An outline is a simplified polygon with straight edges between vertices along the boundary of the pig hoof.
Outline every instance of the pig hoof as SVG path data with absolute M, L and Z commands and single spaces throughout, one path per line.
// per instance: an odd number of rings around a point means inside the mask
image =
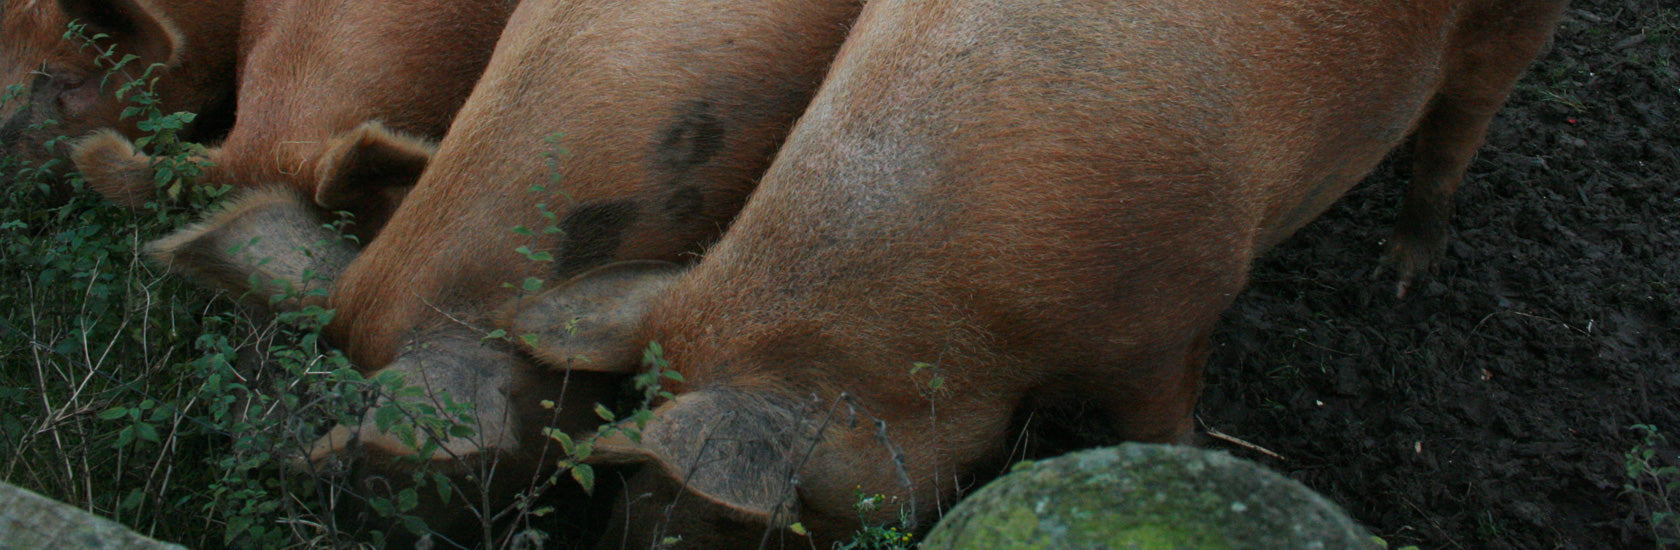
M 1439 246 L 1398 235 L 1389 238 L 1389 243 L 1382 257 L 1379 269 L 1374 273 L 1380 277 L 1392 273 L 1396 280 L 1394 288 L 1396 299 L 1404 299 L 1418 277 L 1427 271 L 1434 261 L 1435 253 Z

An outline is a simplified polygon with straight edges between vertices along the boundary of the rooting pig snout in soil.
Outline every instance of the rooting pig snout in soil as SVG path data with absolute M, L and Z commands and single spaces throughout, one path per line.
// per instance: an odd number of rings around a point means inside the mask
M 1411 544 L 1434 548 L 1671 548 L 1680 519 L 1661 515 L 1680 509 L 1680 495 L 1631 491 L 1627 454 L 1647 441 L 1635 424 L 1655 427 L 1670 443 L 1655 446 L 1653 469 L 1680 464 L 1680 228 L 1680 6 L 1669 0 L 1575 1 L 1566 12 L 1551 49 L 1531 68 L 1492 127 L 1458 194 L 1453 233 L 1439 265 L 1402 300 L 1393 298 L 1393 276 L 1377 270 L 1383 240 L 1391 230 L 1409 168 L 1409 156 L 1401 151 L 1333 209 L 1257 264 L 1250 287 L 1226 315 L 1209 368 L 1200 417 L 1209 428 L 1278 453 L 1281 459 L 1216 441 L 1209 444 L 1267 464 L 1326 494 L 1395 547 Z

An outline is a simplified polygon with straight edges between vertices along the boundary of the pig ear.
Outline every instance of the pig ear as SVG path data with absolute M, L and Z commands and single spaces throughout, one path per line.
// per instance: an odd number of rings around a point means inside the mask
M 59 0 L 58 5 L 67 17 L 88 24 L 87 35 L 104 34 L 110 36 L 120 54 L 138 55 L 146 63 L 162 63 L 173 68 L 179 61 L 181 48 L 184 43 L 181 33 L 175 24 L 145 0 Z
M 203 284 L 254 300 L 260 305 L 271 305 L 268 297 L 283 293 L 289 297 L 281 306 L 289 308 L 323 301 L 327 287 L 355 256 L 356 250 L 336 232 L 325 226 L 324 214 L 288 191 L 258 190 L 244 193 L 204 221 L 176 232 L 149 245 L 148 252 L 158 262 Z
M 597 440 L 592 453 L 584 462 L 600 464 L 640 463 L 689 494 L 730 511 L 735 516 L 775 528 L 785 527 L 797 521 L 798 500 L 794 477 L 802 456 L 810 451 L 816 430 L 796 413 L 798 406 L 790 399 L 733 390 L 715 389 L 687 393 L 659 407 L 645 427 L 633 433 L 633 423 L 620 423 L 616 431 Z
M 90 187 L 110 201 L 124 207 L 137 208 L 155 199 L 157 187 L 153 180 L 154 176 L 150 158 L 139 150 L 134 144 L 114 130 L 104 129 L 79 140 L 72 146 L 70 153 L 71 159 Z
M 376 122 L 368 122 L 334 138 L 328 145 L 325 154 L 317 168 L 317 185 L 314 199 L 317 204 L 329 210 L 349 211 L 356 215 L 358 223 L 379 225 L 400 202 L 406 193 L 418 180 L 436 149 L 435 144 L 423 139 L 391 131 Z
M 325 467 L 359 449 L 378 462 L 414 456 L 436 463 L 466 461 L 469 457 L 518 451 L 519 418 L 514 415 L 508 395 L 514 374 L 506 367 L 507 355 L 481 345 L 476 334 L 446 331 L 434 333 L 406 347 L 396 359 L 380 369 L 380 376 L 397 376 L 403 388 L 380 398 L 356 426 L 338 425 L 308 447 L 304 460 L 294 465 L 312 464 Z M 464 427 L 471 428 L 468 434 L 454 433 L 454 428 L 436 433 L 402 422 L 393 425 L 393 419 L 407 418 L 407 413 L 392 415 L 388 413 L 416 409 L 450 410 L 453 404 L 472 404 L 472 416 Z M 420 455 L 430 438 L 442 436 L 428 455 Z M 399 434 L 409 430 L 408 437 Z
M 497 315 L 498 325 L 510 335 L 518 347 L 542 363 L 553 368 L 628 373 L 637 371 L 644 345 L 634 338 L 647 305 L 681 273 L 682 268 L 673 263 L 643 260 L 614 263 L 587 271 L 558 286 L 536 295 L 516 300 L 503 307 Z

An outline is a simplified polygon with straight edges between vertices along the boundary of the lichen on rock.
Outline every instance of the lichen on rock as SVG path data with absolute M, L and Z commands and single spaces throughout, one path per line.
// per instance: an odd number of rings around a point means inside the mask
M 1140 550 L 1193 549 L 1321 549 L 1378 548 L 1370 535 L 1334 504 L 1299 483 L 1250 462 L 1220 452 L 1177 446 L 1127 443 L 1120 446 L 1083 451 L 1028 464 L 982 488 L 951 511 L 922 544 L 922 549 Z

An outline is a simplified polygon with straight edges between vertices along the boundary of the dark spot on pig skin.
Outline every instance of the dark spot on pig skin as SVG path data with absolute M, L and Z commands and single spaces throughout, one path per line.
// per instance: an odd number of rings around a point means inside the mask
M 656 171 L 666 175 L 665 183 L 674 186 L 682 184 L 682 180 L 692 169 L 709 161 L 722 149 L 725 132 L 709 101 L 701 100 L 687 103 L 682 113 L 663 133 L 655 152 Z
M 668 217 L 674 221 L 681 222 L 693 221 L 701 216 L 704 210 L 704 199 L 702 189 L 696 186 L 691 185 L 677 188 L 666 201 L 664 205 L 664 210 Z
M 639 213 L 636 203 L 630 200 L 589 202 L 572 209 L 561 219 L 559 227 L 562 231 L 561 254 L 557 267 L 558 275 L 566 276 L 595 265 L 611 260 L 619 247 L 624 233 L 634 222 Z
M 712 103 L 706 100 L 695 100 L 684 105 L 680 114 L 662 133 L 653 157 L 653 172 L 669 193 L 662 209 L 670 221 L 681 224 L 695 221 L 704 212 L 704 192 L 693 180 L 696 169 L 710 161 L 722 150 L 725 133 L 721 120 L 715 115 Z

